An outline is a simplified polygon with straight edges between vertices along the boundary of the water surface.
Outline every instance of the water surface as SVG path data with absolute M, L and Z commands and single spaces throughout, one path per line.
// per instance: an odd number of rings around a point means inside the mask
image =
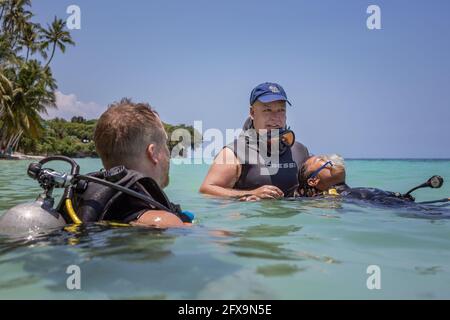
M 101 225 L 82 227 L 71 231 L 57 230 L 51 233 L 27 239 L 0 236 L 0 298 L 32 298 L 66 299 L 97 298 L 124 299 L 140 298 L 154 299 L 262 299 L 359 298 L 363 299 L 424 298 L 429 299 L 450 298 L 450 226 L 447 214 L 450 210 L 448 206 L 437 207 L 438 215 L 430 215 L 420 210 L 371 206 L 360 203 L 347 203 L 335 200 L 279 201 L 265 201 L 257 203 L 245 203 L 203 197 L 196 192 L 208 169 L 207 165 L 171 165 L 171 186 L 166 190 L 171 200 L 196 213 L 197 219 L 194 228 L 158 231 L 141 228 L 113 228 Z M 450 182 L 450 161 L 364 160 L 347 161 L 348 183 L 352 186 L 369 186 L 403 192 L 438 173 Z M 13 205 L 34 199 L 40 190 L 36 183 L 26 176 L 26 169 L 30 161 L 0 161 L 0 214 Z M 72 292 L 66 288 L 67 267 L 74 264 L 80 266 L 82 275 L 82 290 Z M 414 194 L 418 201 L 433 200 L 450 196 L 450 183 L 439 189 L 420 190 Z M 368 276 L 366 270 L 369 265 L 378 265 L 381 269 L 381 290 L 368 290 L 366 284 Z M 83 173 L 97 170 L 102 166 L 98 159 L 79 159 Z M 52 167 L 57 170 L 65 168 L 55 163 Z

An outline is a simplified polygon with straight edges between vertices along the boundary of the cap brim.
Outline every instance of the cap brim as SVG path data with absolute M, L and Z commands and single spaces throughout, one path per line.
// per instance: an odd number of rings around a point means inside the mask
M 257 100 L 264 103 L 268 103 L 276 101 L 285 101 L 290 105 L 292 104 L 283 96 L 279 94 L 271 94 L 267 95 L 259 96 Z

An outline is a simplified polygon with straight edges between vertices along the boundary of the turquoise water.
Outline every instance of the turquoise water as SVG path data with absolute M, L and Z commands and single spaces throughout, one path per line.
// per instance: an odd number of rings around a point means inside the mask
M 82 228 L 74 232 L 59 231 L 29 239 L 16 239 L 0 237 L 0 298 L 94 299 L 99 298 L 121 299 L 138 298 L 171 299 L 305 299 L 315 298 L 336 299 L 450 298 L 450 220 L 437 216 L 429 216 L 419 210 L 369 206 L 363 203 L 346 203 L 324 200 L 292 201 L 265 201 L 258 203 L 244 203 L 202 197 L 196 192 L 208 169 L 208 165 L 171 165 L 171 186 L 166 190 L 173 202 L 184 204 L 182 208 L 196 212 L 197 218 L 196 226 L 186 229 L 159 231 L 140 228 L 112 228 L 100 225 Z M 450 181 L 450 161 L 353 160 L 347 161 L 348 183 L 352 186 L 370 186 L 403 192 L 424 181 L 433 174 L 438 174 Z M 0 214 L 13 205 L 34 199 L 40 189 L 25 173 L 29 161 L 0 161 Z M 450 196 L 450 182 L 439 189 L 420 190 L 414 194 L 418 201 L 433 200 Z M 68 265 L 79 265 L 81 272 L 81 290 L 68 290 L 66 285 Z M 369 275 L 365 272 L 370 264 L 380 266 L 381 290 L 369 290 L 365 284 Z M 81 158 L 80 163 L 83 173 L 100 169 L 100 160 Z M 444 212 L 450 211 L 448 207 L 438 209 Z

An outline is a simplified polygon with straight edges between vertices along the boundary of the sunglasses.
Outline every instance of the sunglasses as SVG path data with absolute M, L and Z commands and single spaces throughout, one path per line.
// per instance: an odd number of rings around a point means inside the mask
M 328 166 L 331 166 L 332 168 L 333 164 L 332 161 L 328 161 L 326 162 L 320 167 L 312 173 L 309 175 L 308 179 L 314 178 L 324 169 Z

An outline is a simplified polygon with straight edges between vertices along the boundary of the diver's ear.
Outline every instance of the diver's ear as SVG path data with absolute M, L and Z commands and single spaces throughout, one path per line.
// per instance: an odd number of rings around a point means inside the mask
M 156 146 L 153 144 L 149 144 L 147 147 L 146 151 L 146 155 L 149 160 L 155 165 L 159 162 L 158 158 L 157 157 Z
M 316 177 L 312 178 L 309 178 L 307 181 L 308 185 L 311 187 L 315 187 L 319 184 L 320 180 L 320 178 Z
M 254 118 L 254 110 L 253 106 L 250 106 L 250 117 L 252 120 L 253 122 Z

